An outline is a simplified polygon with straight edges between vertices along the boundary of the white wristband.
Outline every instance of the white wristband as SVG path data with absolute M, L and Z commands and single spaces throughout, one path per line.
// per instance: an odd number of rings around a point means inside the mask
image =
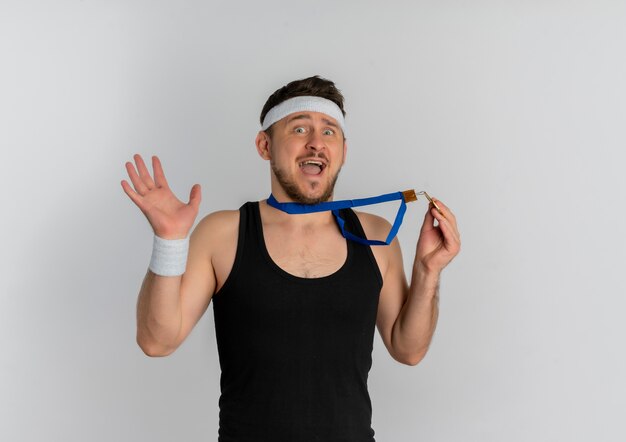
M 152 254 L 149 269 L 155 274 L 163 276 L 177 276 L 181 275 L 185 272 L 189 245 L 189 237 L 182 239 L 167 240 L 154 235 Z

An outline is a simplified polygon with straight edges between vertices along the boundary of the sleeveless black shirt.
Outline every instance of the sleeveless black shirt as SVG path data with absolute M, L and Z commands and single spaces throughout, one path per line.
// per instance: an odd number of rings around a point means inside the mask
M 372 408 L 367 386 L 382 277 L 370 247 L 346 240 L 347 258 L 342 267 L 333 274 L 318 278 L 300 278 L 281 269 L 270 257 L 265 245 L 258 202 L 249 202 L 241 206 L 237 250 L 233 267 L 222 288 L 212 298 L 218 351 L 221 370 L 219 408 L 219 442 L 307 442 L 312 441 L 335 442 L 374 442 L 374 431 L 371 426 Z M 343 209 L 341 213 L 350 232 L 365 237 L 361 225 L 352 209 Z

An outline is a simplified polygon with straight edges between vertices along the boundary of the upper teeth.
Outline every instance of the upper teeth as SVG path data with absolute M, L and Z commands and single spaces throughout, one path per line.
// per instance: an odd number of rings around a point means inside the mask
M 301 166 L 308 164 L 312 164 L 321 167 L 323 166 L 323 162 L 308 160 L 301 163 Z

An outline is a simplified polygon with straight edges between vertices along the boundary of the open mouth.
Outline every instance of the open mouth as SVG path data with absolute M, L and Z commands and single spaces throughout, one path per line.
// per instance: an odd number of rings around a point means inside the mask
M 315 160 L 306 160 L 299 163 L 299 166 L 303 173 L 310 175 L 320 175 L 327 165 L 321 161 Z

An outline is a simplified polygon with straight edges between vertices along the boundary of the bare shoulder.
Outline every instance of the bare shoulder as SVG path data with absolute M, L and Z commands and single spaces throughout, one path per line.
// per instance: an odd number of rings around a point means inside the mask
M 237 238 L 239 222 L 239 210 L 220 210 L 209 214 L 205 216 L 199 221 L 194 230 L 191 237 L 195 237 L 197 243 L 201 244 L 206 247 L 209 255 L 217 251 Z
M 391 224 L 384 218 L 380 216 L 371 213 L 355 211 L 360 222 L 366 237 L 369 239 L 385 240 L 391 228 Z M 392 254 L 392 249 L 398 246 L 397 238 L 395 238 L 391 244 L 391 247 L 372 246 L 371 249 L 375 258 L 380 271 L 383 276 L 386 274 Z
M 199 221 L 190 238 L 190 257 L 195 256 L 199 262 L 208 264 L 207 268 L 211 268 L 215 284 L 211 289 L 212 294 L 221 288 L 228 276 L 235 260 L 238 239 L 240 210 L 221 210 L 206 215 Z
M 206 229 L 210 230 L 215 229 L 226 229 L 234 225 L 238 224 L 239 216 L 239 210 L 220 210 L 208 214 L 201 219 L 195 229 Z
M 380 216 L 371 213 L 355 211 L 367 238 L 378 239 L 384 239 L 391 228 L 391 224 L 384 218 Z

